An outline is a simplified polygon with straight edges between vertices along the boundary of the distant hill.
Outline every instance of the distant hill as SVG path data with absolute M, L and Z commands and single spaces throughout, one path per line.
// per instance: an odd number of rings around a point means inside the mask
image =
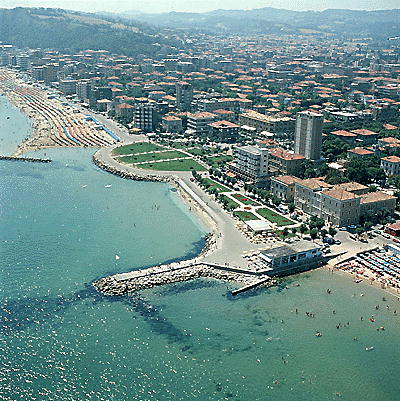
M 160 29 L 155 29 L 146 24 L 133 20 L 122 19 L 115 16 L 102 16 L 95 14 L 83 13 L 58 9 L 30 8 L 16 8 L 14 9 L 0 9 L 0 41 L 13 44 L 19 47 L 42 48 L 50 48 L 60 50 L 77 51 L 87 49 L 106 50 L 119 54 L 131 55 L 140 54 L 151 55 L 162 52 L 163 48 L 168 53 L 173 52 L 172 46 L 177 44 L 176 40 L 167 39 L 159 33 Z
M 322 33 L 353 37 L 358 36 L 370 36 L 377 39 L 384 39 L 391 36 L 397 36 L 400 31 L 400 10 L 363 11 L 343 10 L 307 11 L 301 12 L 267 7 L 253 10 L 220 10 L 204 13 L 187 13 L 173 12 L 161 14 L 140 14 L 129 12 L 122 14 L 127 18 L 138 18 L 142 21 L 155 25 L 176 28 L 195 29 L 212 33 L 258 34 L 269 33 L 301 33 L 305 34 Z

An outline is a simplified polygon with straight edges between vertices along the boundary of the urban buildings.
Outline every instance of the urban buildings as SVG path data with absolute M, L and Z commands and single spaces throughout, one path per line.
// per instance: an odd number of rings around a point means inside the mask
M 210 130 L 209 124 L 216 121 L 217 117 L 215 114 L 208 112 L 200 112 L 198 113 L 192 113 L 188 115 L 188 125 L 187 123 L 188 130 L 191 130 L 194 134 L 199 135 L 205 136 L 209 134 Z
M 187 82 L 182 81 L 176 83 L 176 106 L 179 111 L 190 111 L 193 98 L 193 88 L 191 84 Z
M 148 103 L 144 103 L 142 104 L 137 104 L 135 107 L 133 117 L 133 123 L 136 128 L 138 128 L 144 132 L 153 132 L 156 122 L 156 112 L 154 104 Z
M 283 202 L 290 203 L 294 202 L 295 188 L 295 183 L 302 180 L 294 176 L 288 175 L 278 175 L 280 176 L 271 177 L 270 191 L 272 195 L 277 197 L 283 201 Z
M 331 224 L 337 226 L 344 226 L 358 224 L 361 216 L 378 211 L 385 210 L 392 214 L 396 206 L 396 197 L 380 191 L 368 193 L 368 186 L 353 182 L 335 185 L 328 184 L 321 178 L 312 178 L 295 182 L 295 191 L 294 202 L 297 208 L 310 215 L 314 215 L 323 218 L 327 224 Z
M 264 131 L 276 134 L 281 136 L 285 134 L 289 136 L 293 136 L 294 124 L 294 120 L 289 117 L 275 117 L 259 113 L 252 110 L 246 112 L 239 115 L 239 121 L 241 126 L 247 126 L 255 128 L 259 133 Z
M 295 152 L 311 160 L 319 160 L 321 157 L 322 131 L 323 121 L 323 115 L 321 114 L 308 111 L 297 113 L 295 136 L 295 145 L 294 143 Z
M 260 252 L 259 257 L 260 265 L 265 266 L 265 270 L 269 270 L 269 275 L 280 275 L 291 274 L 296 271 L 301 270 L 301 266 L 307 265 L 307 270 L 310 266 L 317 264 L 322 255 L 321 246 L 307 241 L 301 241 L 294 244 L 288 245 L 286 244 L 266 250 Z
M 389 156 L 381 158 L 381 168 L 384 170 L 386 175 L 390 176 L 399 175 L 400 173 L 400 157 L 396 156 Z
M 170 115 L 162 117 L 162 126 L 166 133 L 180 133 L 184 130 L 183 129 L 182 119 L 178 117 Z
M 234 147 L 234 162 L 229 165 L 229 169 L 245 182 L 262 183 L 268 178 L 268 158 L 269 156 L 268 149 L 263 147 L 246 145 L 248 146 L 238 146 Z

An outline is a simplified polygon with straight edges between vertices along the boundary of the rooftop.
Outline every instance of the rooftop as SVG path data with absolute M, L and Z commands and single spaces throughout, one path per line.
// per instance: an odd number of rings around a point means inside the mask
M 337 200 L 348 200 L 357 198 L 357 197 L 354 193 L 344 190 L 346 189 L 335 188 L 334 189 L 328 190 L 323 192 L 323 194 Z
M 285 160 L 302 160 L 306 158 L 300 154 L 292 153 L 281 148 L 272 148 L 274 149 L 269 149 L 269 152 L 271 156 Z
M 387 156 L 389 157 L 385 157 L 381 158 L 381 160 L 386 161 L 392 163 L 400 163 L 400 157 L 396 156 Z
M 352 130 L 351 132 L 358 135 L 363 136 L 372 136 L 379 135 L 375 132 L 371 131 L 367 129 L 355 129 L 357 130 Z
M 354 137 L 358 136 L 354 133 L 349 132 L 344 130 L 339 130 L 331 132 L 332 135 L 344 137 Z
M 296 243 L 289 245 L 283 245 L 270 249 L 262 251 L 261 254 L 272 258 L 279 258 L 284 256 L 288 256 L 302 252 L 305 252 L 320 248 L 320 246 L 314 243 L 306 241 L 300 241 Z
M 310 179 L 300 180 L 298 183 L 303 186 L 304 186 L 310 189 L 315 189 L 332 188 L 332 185 L 325 183 L 322 178 L 308 178 Z
M 290 185 L 301 181 L 301 179 L 293 176 L 287 175 L 280 175 L 282 176 L 277 176 L 270 178 L 273 180 L 279 181 L 288 185 Z
M 373 152 L 363 148 L 355 148 L 348 151 L 349 152 L 359 155 L 363 156 L 366 155 L 372 155 L 375 153 Z
M 239 128 L 240 126 L 236 124 L 225 120 L 221 120 L 221 121 L 214 122 L 209 124 L 208 125 L 214 128 Z
M 361 204 L 371 203 L 388 200 L 393 199 L 397 199 L 397 197 L 387 194 L 381 191 L 376 191 L 378 192 L 373 192 L 362 195 L 361 196 Z
M 349 192 L 353 192 L 363 190 L 368 190 L 368 187 L 362 184 L 355 182 L 347 182 L 349 183 L 344 183 L 335 185 L 334 188 L 335 189 L 339 189 L 344 190 Z

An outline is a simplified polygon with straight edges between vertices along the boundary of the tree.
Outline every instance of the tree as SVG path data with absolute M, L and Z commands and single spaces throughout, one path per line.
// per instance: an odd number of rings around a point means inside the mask
M 360 227 L 356 228 L 356 234 L 359 235 L 363 234 L 365 230 L 364 229 L 363 227 Z
M 289 235 L 289 231 L 287 227 L 286 226 L 282 232 L 282 235 L 285 240 L 288 235 Z
M 333 237 L 337 234 L 337 230 L 332 227 L 329 227 L 328 231 L 329 235 L 331 235 Z
M 302 225 L 301 223 L 300 229 L 300 233 L 303 235 L 307 230 L 307 226 L 303 223 Z
M 292 228 L 292 233 L 295 235 L 297 232 L 297 228 L 295 227 Z
M 315 221 L 315 225 L 319 231 L 320 229 L 321 231 L 321 229 L 325 224 L 324 220 L 321 218 L 317 218 Z
M 272 198 L 272 202 L 275 206 L 279 206 L 281 202 L 281 199 L 278 197 L 274 195 Z
M 314 240 L 316 239 L 318 234 L 318 230 L 315 228 L 313 228 L 310 232 L 310 237 Z
M 325 229 L 321 229 L 323 230 L 320 230 L 320 234 L 322 238 L 326 237 L 326 236 L 328 233 L 329 232 Z
M 294 203 L 290 203 L 288 206 L 290 214 L 291 212 L 292 214 L 295 210 L 295 205 Z

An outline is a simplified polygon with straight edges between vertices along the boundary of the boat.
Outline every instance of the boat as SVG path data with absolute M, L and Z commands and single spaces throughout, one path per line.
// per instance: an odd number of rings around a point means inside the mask
M 105 185 L 105 188 L 109 188 L 113 185 Z
M 370 347 L 366 347 L 365 349 L 366 351 L 370 351 L 374 350 L 374 347 L 372 346 Z

